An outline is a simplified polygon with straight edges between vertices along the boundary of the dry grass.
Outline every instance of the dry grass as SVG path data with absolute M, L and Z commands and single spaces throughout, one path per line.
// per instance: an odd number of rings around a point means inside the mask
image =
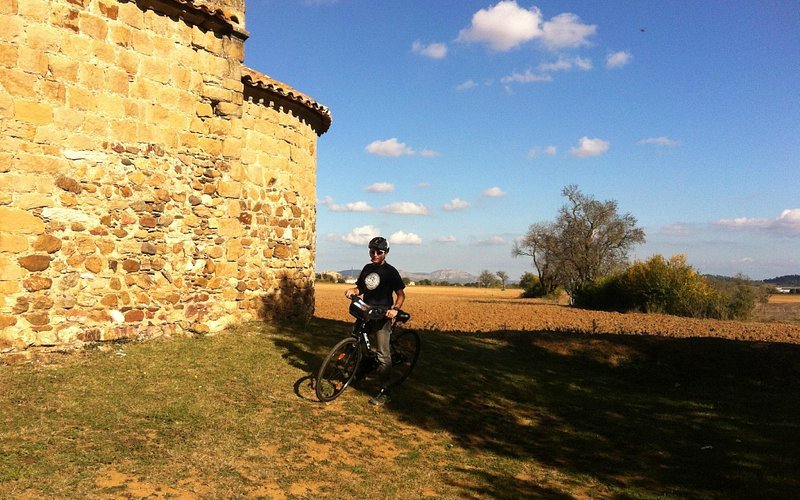
M 800 491 L 800 426 L 796 418 L 800 411 L 800 346 L 774 343 L 635 335 L 588 335 L 584 332 L 514 331 L 503 328 L 486 332 L 422 330 L 423 346 L 419 365 L 388 406 L 379 410 L 366 403 L 374 384 L 356 385 L 331 404 L 316 403 L 309 380 L 329 348 L 349 331 L 349 320 L 341 289 L 319 287 L 318 309 L 338 310 L 345 320 L 317 317 L 305 324 L 279 325 L 250 324 L 214 337 L 108 346 L 45 365 L 0 366 L 0 498 L 339 498 L 343 497 L 436 498 L 788 498 Z M 489 311 L 509 307 L 511 311 L 533 310 L 536 316 L 559 306 L 515 300 L 512 291 L 449 290 L 442 292 L 409 289 L 409 310 L 434 322 L 447 311 L 437 300 L 448 296 L 463 316 L 490 317 Z

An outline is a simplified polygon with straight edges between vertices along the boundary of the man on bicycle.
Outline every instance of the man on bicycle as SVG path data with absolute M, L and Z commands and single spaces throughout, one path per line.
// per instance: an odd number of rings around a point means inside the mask
M 380 391 L 368 401 L 377 406 L 384 405 L 389 399 L 387 392 L 392 366 L 390 347 L 390 337 L 394 320 L 405 299 L 404 289 L 405 285 L 396 268 L 385 261 L 386 257 L 389 251 L 388 241 L 382 237 L 375 237 L 369 243 L 369 254 L 372 261 L 363 268 L 356 283 L 356 286 L 345 291 L 345 296 L 349 298 L 355 295 L 363 296 L 363 300 L 369 305 L 387 308 L 386 319 L 375 321 L 370 329 L 375 335 L 376 342 Z

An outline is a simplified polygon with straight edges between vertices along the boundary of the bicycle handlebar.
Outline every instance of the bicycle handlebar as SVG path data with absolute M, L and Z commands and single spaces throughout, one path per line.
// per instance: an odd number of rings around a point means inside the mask
M 384 317 L 386 313 L 390 308 L 382 306 L 374 306 L 367 304 L 359 295 L 353 295 L 349 297 L 351 304 L 351 308 L 354 306 L 360 310 L 365 318 L 362 319 L 376 319 L 369 317 L 374 315 L 377 316 Z M 404 323 L 411 319 L 411 315 L 408 313 L 399 309 L 398 308 L 395 318 L 397 322 Z

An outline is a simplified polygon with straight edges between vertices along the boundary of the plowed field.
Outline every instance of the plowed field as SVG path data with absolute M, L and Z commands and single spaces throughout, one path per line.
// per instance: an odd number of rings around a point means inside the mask
M 800 324 L 785 322 L 747 322 L 692 319 L 666 315 L 630 313 L 626 314 L 581 310 L 536 299 L 520 299 L 518 290 L 481 289 L 456 287 L 407 287 L 404 309 L 413 315 L 410 325 L 415 328 L 445 331 L 484 332 L 509 330 L 651 335 L 674 337 L 712 337 L 754 341 L 781 342 L 800 344 Z M 323 318 L 351 321 L 343 291 L 351 285 L 316 283 L 316 316 Z M 783 318 L 800 318 L 800 298 L 777 296 L 774 300 L 789 311 Z

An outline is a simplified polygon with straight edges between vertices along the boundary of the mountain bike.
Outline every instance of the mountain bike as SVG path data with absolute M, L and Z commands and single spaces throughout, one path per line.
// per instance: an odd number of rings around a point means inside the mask
M 368 336 L 371 322 L 383 320 L 388 308 L 367 305 L 361 298 L 354 296 L 351 300 L 349 311 L 355 318 L 350 336 L 337 343 L 331 350 L 320 367 L 316 377 L 315 389 L 317 397 L 321 402 L 329 402 L 338 397 L 352 382 L 376 371 L 378 366 L 377 353 L 373 350 Z M 398 386 L 409 376 L 419 357 L 420 339 L 416 331 L 396 328 L 411 319 L 411 315 L 403 311 L 398 311 L 392 330 L 390 341 L 392 367 L 389 388 Z

